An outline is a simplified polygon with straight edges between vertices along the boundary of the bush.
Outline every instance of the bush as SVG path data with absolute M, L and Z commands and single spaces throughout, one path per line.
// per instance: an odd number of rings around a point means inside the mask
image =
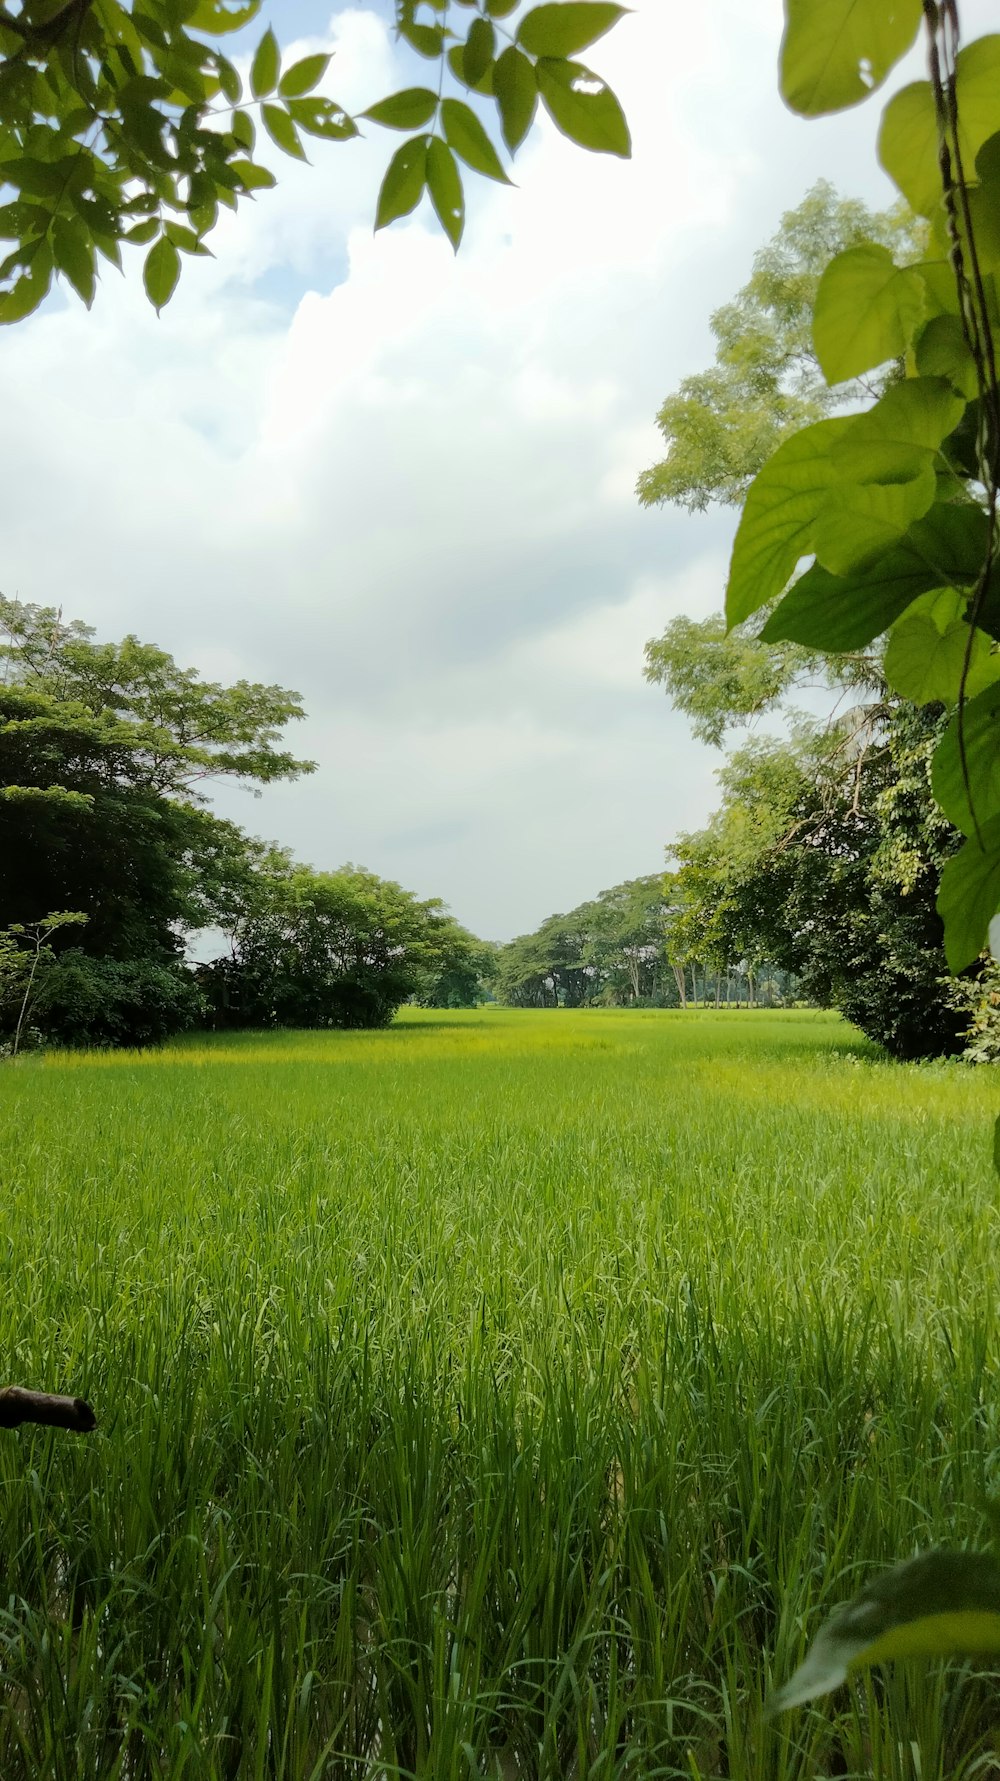
M 46 972 L 32 1015 L 48 1043 L 70 1047 L 149 1047 L 197 1023 L 203 1015 L 205 1004 L 199 985 L 180 962 L 167 959 L 121 960 L 90 956 L 78 948 L 59 954 Z

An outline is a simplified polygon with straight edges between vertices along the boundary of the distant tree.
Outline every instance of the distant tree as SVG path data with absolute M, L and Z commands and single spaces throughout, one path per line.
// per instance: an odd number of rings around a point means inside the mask
M 457 927 L 438 899 L 421 900 L 398 885 L 352 865 L 327 873 L 295 864 L 285 852 L 258 847 L 240 888 L 231 879 L 228 910 L 218 912 L 230 940 L 230 954 L 200 972 L 202 986 L 221 1023 L 241 1026 L 374 1027 L 388 1024 L 400 1005 L 418 993 L 429 977 L 455 956 Z
M 666 926 L 668 903 L 662 873 L 617 885 L 566 914 L 548 917 L 534 934 L 521 936 L 499 950 L 495 980 L 497 997 L 513 1006 L 541 1007 L 667 1003 L 675 1001 L 674 976 L 667 957 Z
M 262 782 L 312 769 L 275 745 L 285 722 L 302 714 L 298 698 L 282 689 L 241 683 L 229 688 L 203 682 L 163 652 L 129 638 L 117 645 L 95 645 L 86 626 L 64 623 L 55 611 L 0 600 L 0 892 L 0 927 L 35 921 L 39 909 L 76 910 L 88 917 L 79 937 L 61 930 L 50 939 L 58 968 L 48 969 L 36 1007 L 49 1033 L 64 1042 L 146 1043 L 197 1018 L 201 998 L 183 963 L 183 932 L 211 920 L 211 881 L 238 850 L 235 830 L 203 809 L 201 786 L 210 775 Z
M 714 367 L 684 379 L 677 392 L 666 398 L 656 419 L 669 451 L 664 459 L 639 475 L 638 494 L 644 506 L 670 502 L 698 512 L 714 502 L 740 505 L 753 478 L 785 437 L 837 409 L 872 397 L 872 380 L 849 380 L 831 391 L 820 370 L 812 338 L 813 305 L 822 273 L 833 255 L 864 240 L 877 241 L 894 252 L 919 253 L 926 229 L 904 205 L 876 214 L 859 201 L 840 198 L 828 182 L 817 183 L 798 207 L 784 215 L 776 235 L 756 254 L 750 278 L 733 300 L 712 314 L 711 327 L 717 343 Z
M 929 764 L 941 717 L 897 701 L 876 711 L 858 712 L 830 730 L 803 726 L 791 740 L 755 740 L 733 753 L 719 774 L 724 800 L 705 830 L 680 837 L 674 849 L 685 907 L 676 941 L 715 967 L 740 958 L 759 974 L 767 960 L 797 977 L 803 997 L 838 1008 L 868 1035 L 902 1058 L 960 1050 L 964 1024 L 945 988 L 946 967 L 935 897 L 942 867 L 959 840 L 930 797 Z
M 438 931 L 435 939 L 436 959 L 423 970 L 413 999 L 424 1008 L 456 1009 L 478 1006 L 490 997 L 496 972 L 497 948 L 490 943 L 479 940 L 449 917 Z

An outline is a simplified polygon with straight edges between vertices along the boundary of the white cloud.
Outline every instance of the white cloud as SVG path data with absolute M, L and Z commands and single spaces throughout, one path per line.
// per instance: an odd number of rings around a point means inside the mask
M 312 168 L 278 160 L 279 188 L 219 227 L 214 262 L 189 263 L 176 299 L 158 323 L 140 297 L 137 261 L 126 283 L 109 274 L 92 314 L 56 306 L 0 341 L 8 459 L 0 491 L 0 585 L 27 600 L 58 603 L 112 635 L 133 628 L 209 674 L 275 679 L 303 689 L 311 719 L 292 740 L 322 771 L 255 802 L 229 788 L 219 806 L 320 865 L 353 858 L 452 903 L 461 919 L 491 936 L 520 930 L 626 876 L 655 869 L 676 829 L 697 824 L 712 797 L 712 758 L 642 677 L 642 643 L 678 611 L 708 612 L 719 600 L 731 520 L 642 513 L 633 499 L 634 478 L 658 449 L 652 419 L 665 393 L 709 352 L 707 314 L 745 279 L 751 252 L 820 173 L 872 198 L 888 195 L 871 156 L 876 110 L 808 127 L 784 113 L 774 91 L 779 1 L 714 0 L 698 9 L 636 0 L 636 10 L 592 56 L 623 98 L 636 140 L 631 164 L 581 155 L 545 125 L 517 165 L 516 191 L 471 182 L 468 235 L 458 260 L 422 215 L 374 238 L 370 221 L 381 170 L 394 139 L 318 148 Z M 378 15 L 316 7 L 317 30 L 299 48 L 337 47 L 326 88 L 351 108 L 412 80 Z

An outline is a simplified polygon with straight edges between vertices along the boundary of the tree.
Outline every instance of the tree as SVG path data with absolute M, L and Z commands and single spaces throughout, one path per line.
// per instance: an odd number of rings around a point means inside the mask
M 457 927 L 438 899 L 420 900 L 397 884 L 349 864 L 335 872 L 319 872 L 293 862 L 287 853 L 250 844 L 255 855 L 227 912 L 220 912 L 230 943 L 230 954 L 201 972 L 202 984 L 221 1023 L 240 1026 L 371 1027 L 387 1025 L 403 1002 L 417 994 L 429 977 L 455 961 Z
M 561 133 L 588 150 L 628 156 L 629 132 L 618 102 L 602 79 L 574 59 L 616 23 L 625 9 L 606 0 L 536 6 L 513 21 L 520 0 L 458 0 L 472 14 L 464 38 L 455 32 L 448 0 L 429 0 L 431 18 L 421 18 L 419 0 L 395 0 L 396 32 L 416 54 L 437 65 L 426 84 L 407 88 L 368 107 L 357 119 L 319 89 L 331 57 L 312 54 L 285 68 L 274 31 L 266 31 L 252 56 L 248 94 L 235 63 L 223 53 L 219 40 L 250 25 L 260 13 L 259 0 L 22 0 L 18 7 L 0 6 L 0 185 L 13 195 L 0 208 L 0 237 L 15 244 L 0 266 L 0 322 L 14 323 L 38 308 L 55 276 L 63 277 L 89 307 L 97 289 L 97 255 L 120 268 L 122 243 L 145 249 L 144 282 L 149 300 L 160 310 L 176 288 L 183 255 L 202 255 L 220 211 L 276 183 L 270 169 L 254 158 L 259 126 L 282 153 L 305 160 L 304 137 L 342 143 L 358 136 L 361 122 L 407 133 L 391 160 L 377 200 L 376 229 L 414 210 L 426 190 L 442 227 L 457 250 L 465 223 L 461 166 L 509 184 L 500 154 L 468 97 L 494 104 L 504 146 L 513 155 L 531 129 L 539 100 Z
M 11 1057 L 17 1057 L 27 1030 L 27 1018 L 33 999 L 44 981 L 44 972 L 56 961 L 50 942 L 54 933 L 67 926 L 84 924 L 88 918 L 80 912 L 53 912 L 33 923 L 14 923 L 0 931 L 0 1019 L 14 1017 L 10 1051 Z
M 942 867 L 959 840 L 930 795 L 928 766 L 941 718 L 898 701 L 854 713 L 830 728 L 802 724 L 790 740 L 755 739 L 732 753 L 720 773 L 724 802 L 703 831 L 680 837 L 675 846 L 679 889 L 686 902 L 673 943 L 717 970 L 738 959 L 755 975 L 774 965 L 796 979 L 802 997 L 838 1009 L 865 1033 L 902 1059 L 958 1051 L 967 1025 L 945 989 L 946 967 L 935 897 Z
M 812 337 L 812 313 L 821 276 L 832 255 L 867 239 L 884 245 L 887 250 L 908 254 L 920 252 L 924 231 L 906 205 L 875 214 L 858 201 L 840 198 L 827 181 L 817 183 L 797 208 L 783 215 L 778 233 L 755 256 L 751 276 L 733 300 L 712 314 L 711 325 L 717 344 L 715 366 L 686 379 L 663 404 L 656 419 L 668 448 L 666 458 L 639 475 L 638 494 L 644 506 L 671 502 L 698 512 L 715 500 L 739 506 L 753 478 L 785 437 L 839 407 L 871 398 L 870 382 L 853 378 L 832 390 L 824 379 Z
M 494 984 L 499 998 L 513 1006 L 542 1007 L 671 1003 L 674 987 L 667 957 L 666 934 L 669 900 L 661 873 L 617 885 L 566 914 L 549 916 L 532 935 L 521 936 L 499 950 Z
M 78 945 L 62 930 L 51 937 L 56 964 L 46 972 L 35 1007 L 50 1036 L 66 1042 L 148 1043 L 197 1018 L 202 1000 L 182 960 L 184 931 L 204 924 L 239 851 L 236 830 L 202 808 L 202 784 L 211 775 L 265 782 L 312 769 L 275 745 L 285 722 L 302 714 L 297 696 L 277 687 L 206 684 L 161 651 L 128 638 L 120 645 L 97 645 L 82 624 L 64 625 L 54 611 L 3 601 L 0 605 L 0 857 L 17 865 L 0 876 L 0 927 L 36 922 L 39 909 L 72 909 L 88 917 Z
M 476 1007 L 490 998 L 496 969 L 497 949 L 495 945 L 479 940 L 448 916 L 438 929 L 435 939 L 436 958 L 424 968 L 414 994 L 414 1000 L 424 1008 L 453 1009 Z

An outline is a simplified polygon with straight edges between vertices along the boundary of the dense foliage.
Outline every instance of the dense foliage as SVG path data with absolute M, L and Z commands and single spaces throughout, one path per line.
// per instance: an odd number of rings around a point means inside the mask
M 439 899 L 421 900 L 397 885 L 351 865 L 336 872 L 320 872 L 295 863 L 279 849 L 258 850 L 218 916 L 230 942 L 230 953 L 199 974 L 218 1024 L 249 1027 L 377 1027 L 387 1024 L 404 1001 L 417 998 L 433 1005 L 470 1005 L 480 998 L 484 949 L 448 915 Z
M 625 9 L 609 0 L 579 0 L 536 6 L 518 15 L 520 0 L 430 0 L 427 17 L 415 0 L 394 0 L 396 33 L 416 55 L 435 65 L 427 80 L 377 101 L 356 118 L 323 92 L 331 56 L 313 53 L 286 67 L 276 35 L 268 28 L 251 55 L 248 84 L 219 40 L 254 23 L 262 0 L 25 0 L 0 10 L 0 199 L 0 236 L 15 244 L 0 264 L 0 323 L 16 322 L 38 307 L 55 276 L 63 277 L 89 307 L 96 293 L 98 256 L 120 268 L 123 245 L 143 248 L 145 291 L 158 310 L 169 301 L 179 278 L 182 255 L 204 255 L 220 211 L 276 183 L 268 165 L 255 158 L 259 131 L 284 154 L 306 160 L 304 137 L 342 144 L 372 124 L 407 135 L 390 162 L 377 200 L 376 229 L 413 211 L 427 191 L 441 226 L 457 249 L 466 219 L 462 169 L 509 184 L 503 161 L 480 116 L 493 105 L 505 148 L 513 155 L 530 131 L 539 102 L 561 133 L 586 149 L 627 157 L 630 133 L 617 100 L 602 78 L 575 59 L 618 21 Z
M 849 651 L 755 631 L 750 620 L 730 627 L 722 615 L 701 622 L 680 616 L 646 646 L 646 672 L 690 718 L 696 735 L 718 747 L 738 728 L 751 727 L 719 774 L 724 802 L 705 830 L 681 837 L 673 849 L 681 911 L 674 927 L 673 947 L 715 965 L 770 960 L 796 976 L 802 995 L 840 1010 L 901 1058 L 955 1051 L 964 1045 L 971 1014 L 949 985 L 941 919 L 935 907 L 943 872 L 961 840 L 931 793 L 931 759 L 945 725 L 939 687 L 910 685 L 906 697 L 888 684 L 899 642 L 863 635 Z M 855 383 L 822 395 L 819 365 L 804 337 L 824 258 L 865 222 L 864 212 L 820 187 L 783 219 L 779 235 L 758 254 L 753 279 L 722 313 L 717 366 L 664 405 L 677 427 L 668 458 L 644 482 L 646 498 L 675 499 L 689 506 L 739 497 L 747 478 L 720 482 L 715 437 L 720 388 L 726 388 L 725 430 L 750 465 L 750 438 L 759 438 L 761 390 L 808 388 L 819 405 L 865 394 Z M 771 446 L 794 442 L 802 411 L 797 397 L 784 406 L 767 398 Z M 830 702 L 823 722 L 794 714 L 797 701 L 815 702 L 819 690 Z M 900 242 L 911 241 L 918 226 L 901 214 L 880 224 Z M 784 737 L 762 736 L 753 726 L 769 713 L 784 716 Z M 931 622 L 938 624 L 943 608 L 930 606 Z
M 442 908 L 358 870 L 318 874 L 252 839 L 205 808 L 203 785 L 220 776 L 261 784 L 313 770 L 280 746 L 284 726 L 303 715 L 298 695 L 276 686 L 208 683 L 161 651 L 130 636 L 119 644 L 96 644 L 86 625 L 64 622 L 53 610 L 0 600 L 0 859 L 0 1027 L 15 1043 L 38 1034 L 58 1044 L 147 1045 L 205 1019 L 232 1024 L 381 1025 L 410 997 L 470 1002 L 481 996 L 487 954 Z M 218 928 L 230 938 L 230 957 L 195 974 L 186 958 L 185 940 L 200 930 Z M 78 917 L 72 924 L 48 919 L 64 913 Z

